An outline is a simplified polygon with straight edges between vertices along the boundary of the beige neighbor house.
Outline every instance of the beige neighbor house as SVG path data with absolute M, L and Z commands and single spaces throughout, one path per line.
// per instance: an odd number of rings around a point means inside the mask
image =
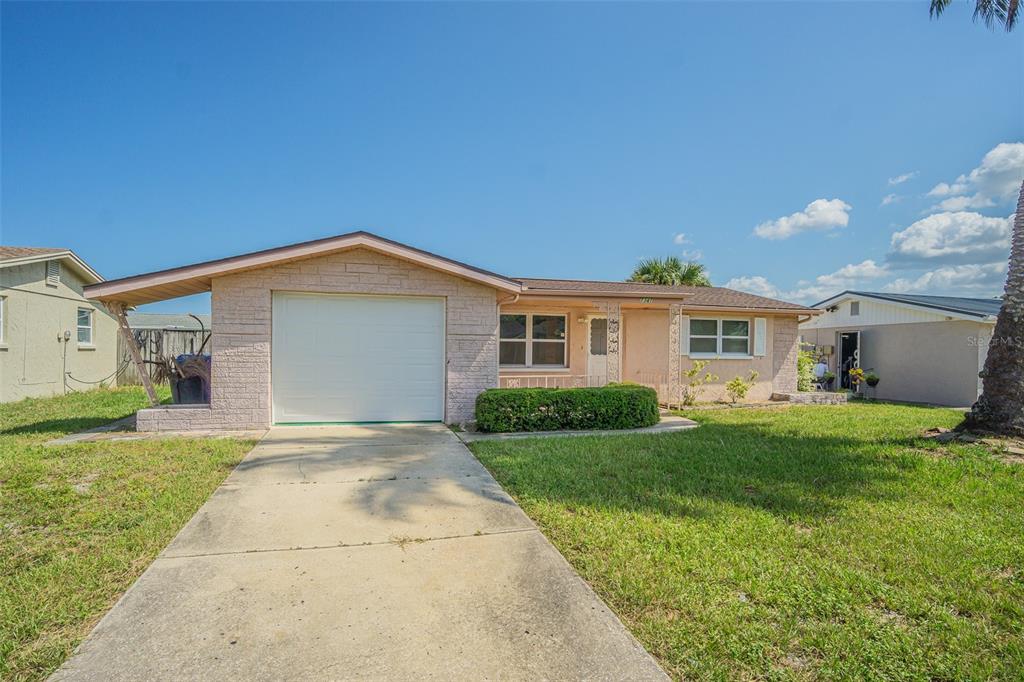
M 983 369 L 1001 300 L 856 291 L 845 291 L 815 305 L 826 312 L 801 324 L 800 331 L 803 342 L 814 345 L 814 351 L 836 375 L 839 387 L 849 387 L 849 368 L 856 367 L 877 373 L 881 380 L 875 389 L 862 388 L 869 394 L 881 399 L 965 407 L 976 401 L 981 389 L 979 371 Z
M 113 383 L 116 370 L 117 323 L 106 310 L 83 296 L 84 286 L 102 282 L 103 278 L 71 251 L 66 249 L 0 246 L 0 403 L 31 397 L 48 396 Z
M 722 395 L 723 382 L 756 368 L 760 376 L 749 398 L 757 400 L 796 389 L 797 323 L 818 310 L 721 288 L 668 287 L 630 283 L 525 279 L 499 275 L 364 232 L 355 233 L 111 281 L 87 288 L 87 295 L 110 306 L 112 310 L 205 291 L 212 291 L 212 397 L 209 406 L 159 406 L 138 412 L 139 429 L 256 428 L 276 423 L 435 421 L 462 423 L 473 419 L 476 395 L 493 386 L 595 386 L 620 380 L 653 384 L 667 401 L 679 391 L 680 372 L 695 359 L 708 359 L 721 380 L 706 393 L 709 399 Z

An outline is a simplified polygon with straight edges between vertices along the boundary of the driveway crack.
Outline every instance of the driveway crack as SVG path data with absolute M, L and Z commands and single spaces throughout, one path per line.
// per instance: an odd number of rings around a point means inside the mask
M 360 543 L 340 543 L 332 545 L 318 545 L 283 548 L 273 548 L 201 553 L 190 554 L 160 555 L 155 560 L 181 559 L 252 554 L 320 550 L 383 546 L 390 545 L 403 547 L 411 542 L 410 538 L 400 537 L 394 537 L 384 541 L 371 541 Z M 415 543 L 429 543 L 461 539 L 533 532 L 539 532 L 537 527 L 528 527 L 490 531 L 478 531 L 473 533 L 413 539 Z

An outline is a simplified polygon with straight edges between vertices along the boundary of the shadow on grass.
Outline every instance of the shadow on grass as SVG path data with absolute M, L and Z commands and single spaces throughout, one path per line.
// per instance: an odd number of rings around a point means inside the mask
M 11 427 L 0 430 L 0 435 L 26 435 L 30 434 L 51 435 L 57 436 L 79 432 L 107 425 L 131 415 L 123 415 L 119 417 L 73 417 L 62 419 L 43 420 Z
M 879 500 L 893 498 L 892 485 L 921 464 L 919 460 L 903 453 L 894 441 L 870 440 L 838 435 L 801 435 L 770 429 L 766 425 L 711 422 L 689 432 L 659 435 L 473 443 L 472 450 L 516 498 L 552 501 L 570 508 L 580 506 L 672 515 L 700 517 L 715 513 L 712 502 L 760 509 L 793 520 L 813 521 L 828 517 L 853 498 Z

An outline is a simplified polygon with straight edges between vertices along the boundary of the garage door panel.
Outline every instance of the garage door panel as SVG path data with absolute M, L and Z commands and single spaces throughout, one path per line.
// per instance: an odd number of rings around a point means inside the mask
M 274 328 L 272 370 L 274 414 L 275 422 L 438 420 L 443 419 L 444 367 L 444 303 L 442 299 L 401 297 L 296 294 L 280 293 L 274 294 Z

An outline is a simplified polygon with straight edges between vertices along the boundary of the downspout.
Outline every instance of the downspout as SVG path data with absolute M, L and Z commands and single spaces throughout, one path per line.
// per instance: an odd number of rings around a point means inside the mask
M 498 300 L 497 305 L 499 317 L 499 326 L 500 324 L 500 307 L 503 305 L 516 303 L 519 300 L 521 293 L 516 293 L 504 300 Z M 495 377 L 495 382 L 493 386 L 500 387 L 500 368 L 499 368 Z M 500 346 L 500 325 L 498 330 L 496 330 L 496 334 L 499 338 L 499 348 Z

